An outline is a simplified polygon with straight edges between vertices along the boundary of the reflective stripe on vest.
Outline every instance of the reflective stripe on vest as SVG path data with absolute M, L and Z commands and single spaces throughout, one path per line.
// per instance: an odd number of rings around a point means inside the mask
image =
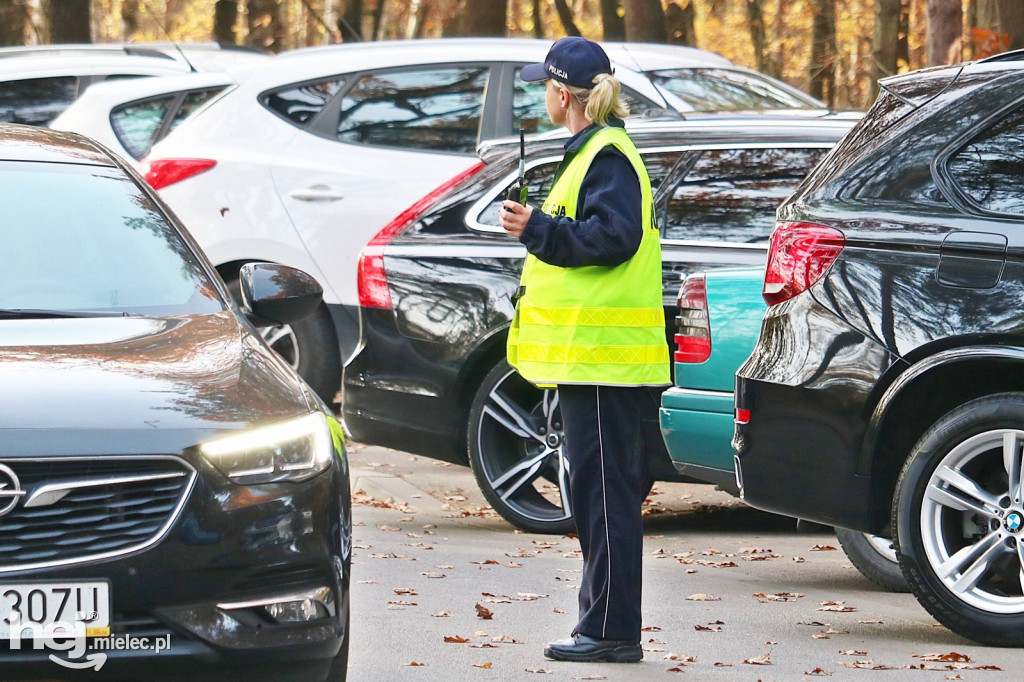
M 653 197 L 646 169 L 633 143 L 622 129 L 605 127 L 592 134 L 562 172 L 541 209 L 551 215 L 575 218 L 580 186 L 596 154 L 607 145 L 615 145 L 631 163 L 641 184 L 643 235 L 638 251 L 626 262 L 616 266 L 589 266 L 566 268 L 549 265 L 528 254 L 521 281 L 525 291 L 517 306 L 508 341 L 508 361 L 528 380 L 539 385 L 578 384 L 629 385 L 662 385 L 670 383 L 669 360 L 662 295 L 660 236 L 654 222 Z

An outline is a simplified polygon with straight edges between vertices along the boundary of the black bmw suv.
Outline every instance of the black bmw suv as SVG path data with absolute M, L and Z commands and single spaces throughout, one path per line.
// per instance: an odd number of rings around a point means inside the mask
M 0 238 L 5 252 L 0 297 L 0 677 L 57 679 L 84 673 L 111 679 L 344 679 L 347 658 L 349 565 L 351 529 L 347 466 L 340 426 L 326 406 L 267 345 L 243 313 L 279 323 L 299 319 L 319 306 L 323 290 L 308 275 L 280 265 L 252 264 L 244 269 L 241 287 L 246 309 L 237 308 L 213 268 L 147 185 L 115 157 L 82 136 L 0 123 Z
M 954 631 L 987 644 L 1024 646 L 1024 189 L 1024 51 L 976 62 L 931 69 L 882 80 L 880 97 L 863 120 L 779 210 L 763 289 L 768 308 L 757 347 L 737 374 L 735 447 L 738 451 L 737 476 L 747 503 L 768 510 L 896 539 L 902 571 L 916 597 L 934 617 Z

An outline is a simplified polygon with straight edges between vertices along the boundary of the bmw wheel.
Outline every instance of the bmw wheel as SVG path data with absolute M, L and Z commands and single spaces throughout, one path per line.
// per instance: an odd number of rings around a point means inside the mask
M 568 497 L 562 493 L 568 486 L 568 465 L 562 454 L 562 429 L 557 390 L 541 390 L 526 381 L 503 359 L 486 375 L 471 404 L 468 428 L 468 448 L 469 460 L 477 482 L 490 505 L 510 523 L 529 532 L 559 534 L 569 532 L 575 529 Z
M 900 569 L 894 543 L 889 539 L 843 528 L 836 528 L 837 538 L 843 550 L 855 568 L 874 585 L 886 591 L 895 592 L 909 592 L 909 587 Z
M 325 306 L 321 304 L 312 315 L 295 323 L 256 327 L 258 331 L 270 347 L 289 364 L 328 405 L 336 402 L 335 398 L 341 386 L 341 362 L 334 325 Z M 236 303 L 241 301 L 239 283 L 236 277 L 225 281 L 229 290 Z
M 938 621 L 960 635 L 987 645 L 1024 647 L 1024 447 L 1024 393 L 1004 393 L 969 401 L 941 418 L 917 443 L 899 478 L 893 512 L 901 566 L 914 595 Z

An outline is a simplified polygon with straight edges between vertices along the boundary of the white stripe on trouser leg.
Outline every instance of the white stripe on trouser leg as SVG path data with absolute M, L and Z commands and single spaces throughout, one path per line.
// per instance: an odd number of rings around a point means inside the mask
M 607 620 L 610 606 L 611 582 L 612 577 L 611 554 L 605 476 L 605 469 L 601 413 L 600 392 L 600 387 L 596 386 L 596 405 L 599 445 L 599 450 L 601 465 L 602 493 L 604 513 L 604 521 L 606 537 L 606 551 L 608 558 L 608 572 L 606 586 L 606 603 L 602 631 L 602 639 L 606 639 Z

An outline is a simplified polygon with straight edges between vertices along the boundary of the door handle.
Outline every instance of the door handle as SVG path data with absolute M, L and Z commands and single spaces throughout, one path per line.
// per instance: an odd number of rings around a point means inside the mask
M 328 186 L 320 184 L 301 189 L 296 189 L 289 192 L 290 197 L 300 201 L 309 201 L 313 202 L 324 201 L 335 201 L 343 199 L 343 196 Z

